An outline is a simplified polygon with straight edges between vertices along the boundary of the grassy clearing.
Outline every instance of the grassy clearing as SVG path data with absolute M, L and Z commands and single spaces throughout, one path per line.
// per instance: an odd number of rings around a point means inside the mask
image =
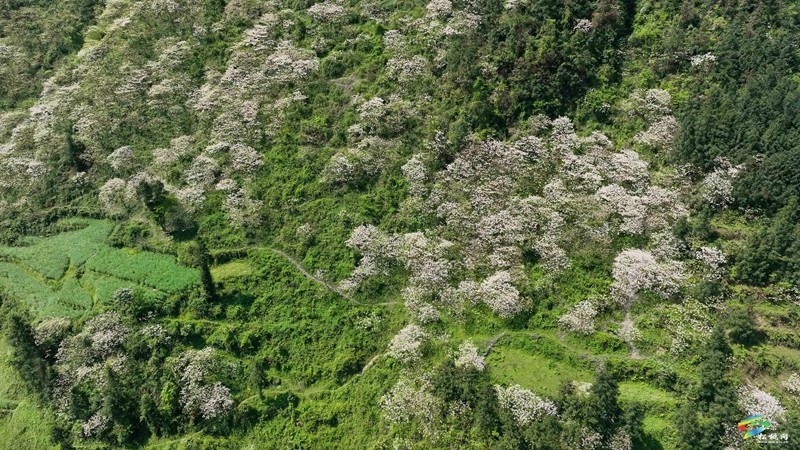
M 107 221 L 81 219 L 61 222 L 66 231 L 51 237 L 28 237 L 24 242 L 29 245 L 22 247 L 0 247 L 0 256 L 5 256 L 8 261 L 0 261 L 0 287 L 10 295 L 27 303 L 38 317 L 60 316 L 73 317 L 87 313 L 97 304 L 105 304 L 112 298 L 115 291 L 128 286 L 145 298 L 152 300 L 161 300 L 171 293 L 179 292 L 199 282 L 199 272 L 195 269 L 180 266 L 173 256 L 148 252 L 134 252 L 111 247 L 104 242 L 113 225 Z
M 49 279 L 59 279 L 65 274 L 70 265 L 79 266 L 83 264 L 101 248 L 106 247 L 104 240 L 113 227 L 110 222 L 93 220 L 86 222 L 86 226 L 80 230 L 69 231 L 44 239 L 35 240 L 31 245 L 23 247 L 0 247 L 0 255 L 5 255 L 13 260 L 29 267 Z
M 242 260 L 238 261 L 234 261 L 216 266 L 211 269 L 212 276 L 216 281 L 227 279 L 247 276 L 253 273 L 253 269 L 249 262 Z
M 93 306 L 93 299 L 89 292 L 88 292 L 82 287 L 77 278 L 66 278 L 60 290 L 56 291 L 56 295 L 58 303 L 77 310 L 90 310 Z
M 646 416 L 644 420 L 644 429 L 645 433 L 653 438 L 653 440 L 657 441 L 657 447 L 653 446 L 650 448 L 657 448 L 665 450 L 675 450 L 677 447 L 677 430 L 674 426 L 669 418 L 653 416 Z
M 165 292 L 139 285 L 130 281 L 123 280 L 115 277 L 105 275 L 92 271 L 87 271 L 81 279 L 82 285 L 94 293 L 94 297 L 96 304 L 105 304 L 111 300 L 115 292 L 122 288 L 129 288 L 133 289 L 136 295 L 147 300 L 163 300 L 167 295 Z
M 92 304 L 90 297 L 87 301 L 88 293 L 78 291 L 74 283 L 64 283 L 61 289 L 53 289 L 36 277 L 23 270 L 15 264 L 0 261 L 0 284 L 7 293 L 13 297 L 27 303 L 38 317 L 62 316 L 67 317 L 75 317 L 88 311 Z
M 553 396 L 557 394 L 561 385 L 565 382 L 577 380 L 591 382 L 595 376 L 590 372 L 581 370 L 549 358 L 513 348 L 505 348 L 498 345 L 487 357 L 487 362 L 492 378 L 499 383 L 508 384 L 518 384 L 542 395 Z
M 145 252 L 130 252 L 106 246 L 102 248 L 91 258 L 86 262 L 86 268 L 99 273 L 134 282 L 141 285 L 169 293 L 175 293 L 199 283 L 199 271 L 178 265 L 175 257 L 168 255 Z
M 628 381 L 620 383 L 619 387 L 620 391 L 620 401 L 623 405 L 635 403 L 639 403 L 645 406 L 650 413 L 657 414 L 666 414 L 676 409 L 679 403 L 679 399 L 669 392 L 657 388 L 642 382 L 631 382 Z

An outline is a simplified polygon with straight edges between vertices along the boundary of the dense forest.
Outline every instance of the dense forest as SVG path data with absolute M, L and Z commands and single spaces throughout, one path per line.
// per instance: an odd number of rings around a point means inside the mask
M 800 2 L 785 0 L 0 0 L 0 449 L 364 449 L 695 450 L 800 449 Z

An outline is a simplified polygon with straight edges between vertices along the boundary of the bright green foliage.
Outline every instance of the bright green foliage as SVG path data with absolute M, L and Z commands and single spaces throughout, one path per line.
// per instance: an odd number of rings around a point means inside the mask
M 89 270 L 81 279 L 82 283 L 94 292 L 95 298 L 100 302 L 108 303 L 113 297 L 113 293 L 122 288 L 133 288 L 138 297 L 152 301 L 164 300 L 167 295 L 165 292 L 149 288 L 129 281 L 114 277 L 103 275 Z
M 150 302 L 164 299 L 170 294 L 185 290 L 199 283 L 199 271 L 178 265 L 175 257 L 146 251 L 133 254 L 128 250 L 110 247 L 103 242 L 111 228 L 110 222 L 89 220 L 72 224 L 83 227 L 77 230 L 63 232 L 47 238 L 36 239 L 32 245 L 25 247 L 3 247 L 2 251 L 14 262 L 0 262 L 0 282 L 5 292 L 15 299 L 22 300 L 36 311 L 38 317 L 61 316 L 78 316 L 91 312 L 96 303 L 107 305 L 116 290 L 125 287 L 133 288 L 138 296 Z M 62 265 L 58 262 L 67 262 L 68 268 L 57 271 Z
M 76 310 L 72 299 L 64 298 L 49 286 L 36 277 L 28 273 L 11 263 L 0 263 L 0 279 L 6 292 L 9 296 L 23 301 L 36 312 L 37 316 L 43 317 L 52 316 L 72 316 L 84 314 L 89 311 L 83 308 Z M 67 305 L 61 302 L 66 299 Z
M 13 350 L 4 338 L 0 343 L 0 377 L 3 381 L 0 385 L 0 448 L 23 448 L 33 450 L 52 450 L 56 448 L 50 438 L 50 431 L 53 421 L 51 417 L 34 396 L 27 393 L 25 385 L 12 361 Z
M 46 448 L 46 434 L 66 448 L 442 448 L 575 450 L 585 436 L 599 438 L 598 450 L 623 448 L 626 436 L 635 449 L 714 449 L 740 416 L 734 389 L 746 380 L 766 389 L 800 369 L 797 303 L 800 266 L 800 146 L 800 61 L 796 47 L 800 16 L 794 2 L 685 0 L 302 1 L 216 0 L 0 0 L 0 168 L 8 172 L 0 189 L 0 291 L 32 312 L 7 318 L 13 362 L 36 395 L 50 397 L 56 344 L 32 345 L 31 329 L 48 317 L 70 318 L 69 336 L 77 336 L 96 313 L 117 312 L 126 330 L 116 353 L 72 363 L 106 382 L 85 381 L 69 393 L 75 405 L 52 424 L 51 402 L 37 406 L 21 391 L 19 377 L 0 361 L 0 380 L 11 386 L 0 397 L 0 448 Z M 571 157 L 593 155 L 587 136 L 600 130 L 613 141 L 615 157 L 631 147 L 646 165 L 644 186 L 676 186 L 690 213 L 674 225 L 674 247 L 669 234 L 615 232 L 616 223 L 594 216 L 597 200 L 587 196 L 574 214 L 588 216 L 580 225 L 566 213 L 560 242 L 570 266 L 559 273 L 544 267 L 541 242 L 524 244 L 520 265 L 509 268 L 525 311 L 504 320 L 483 306 L 441 295 L 438 319 L 422 325 L 427 333 L 422 359 L 408 366 L 386 354 L 396 330 L 419 320 L 402 298 L 410 268 L 393 260 L 353 292 L 338 291 L 363 255 L 345 244 L 354 228 L 368 223 L 393 236 L 433 230 L 454 242 L 460 233 L 412 192 L 431 189 L 439 175 L 474 142 L 550 136 L 552 129 L 538 130 L 544 118 L 569 117 L 583 142 Z M 669 297 L 643 291 L 629 312 L 614 297 L 613 259 L 625 249 L 643 249 L 681 264 L 687 276 Z M 227 415 L 206 420 L 185 404 L 186 379 L 180 357 L 213 346 L 216 365 L 203 382 L 224 384 L 233 403 Z M 433 416 L 394 423 L 380 404 L 398 380 L 412 375 L 430 384 Z M 498 403 L 496 385 L 517 385 L 554 402 L 560 413 L 523 424 Z M 672 100 L 656 115 L 678 120 L 661 146 L 640 139 L 652 122 L 632 104 L 649 90 Z M 336 180 L 329 176 L 332 159 L 363 144 L 361 125 L 378 144 L 362 173 Z M 723 160 L 737 167 L 730 203 L 707 205 L 702 180 Z M 515 197 L 554 195 L 541 203 L 558 202 L 559 185 L 541 186 L 540 175 L 582 169 L 562 162 L 526 174 Z M 590 335 L 564 330 L 558 318 L 587 299 L 596 311 Z M 476 344 L 487 368 L 480 371 L 455 366 L 453 353 L 466 339 Z M 490 270 L 453 260 L 451 278 L 487 279 Z M 701 247 L 719 248 L 728 259 L 712 272 L 696 255 Z M 423 155 L 420 187 L 401 169 L 413 155 Z M 380 97 L 389 111 L 370 122 L 361 106 Z M 99 411 L 109 426 L 90 438 L 82 428 Z M 236 160 L 222 142 L 250 148 L 250 165 Z M 116 196 L 101 196 L 101 187 L 113 179 Z M 304 72 L 303 76 L 271 79 L 280 70 Z M 626 335 L 622 324 L 635 326 L 642 336 Z M 41 162 L 26 169 L 15 156 Z M 125 147 L 128 160 L 108 158 Z M 635 210 L 642 195 L 624 205 Z M 549 147 L 530 159 L 544 160 Z M 491 183 L 475 190 L 493 192 Z
M 157 289 L 169 293 L 179 292 L 199 282 L 198 271 L 177 265 L 176 258 L 171 256 L 146 252 L 138 252 L 132 253 L 126 250 L 115 249 L 110 247 L 106 247 L 99 250 L 86 264 L 86 268 L 99 273 L 134 282 L 153 289 Z
M 101 248 L 105 246 L 104 240 L 112 228 L 112 224 L 105 221 L 89 221 L 81 229 L 65 232 L 44 240 L 39 240 L 30 246 L 20 247 L 0 247 L 0 254 L 6 255 L 15 261 L 19 261 L 26 266 L 48 278 L 56 280 L 62 277 L 70 265 L 77 267 L 82 265 Z

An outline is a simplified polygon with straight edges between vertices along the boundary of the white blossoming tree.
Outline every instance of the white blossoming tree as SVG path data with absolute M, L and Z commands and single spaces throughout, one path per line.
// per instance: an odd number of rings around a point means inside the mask
M 512 385 L 506 388 L 499 385 L 495 385 L 495 390 L 500 407 L 509 411 L 517 422 L 523 426 L 529 423 L 540 419 L 545 416 L 558 416 L 558 410 L 555 404 L 551 401 L 540 397 L 531 391 L 518 385 Z

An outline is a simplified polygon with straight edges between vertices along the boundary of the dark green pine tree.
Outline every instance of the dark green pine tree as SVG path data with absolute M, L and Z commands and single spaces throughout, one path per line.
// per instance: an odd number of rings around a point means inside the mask
M 792 197 L 784 208 L 780 210 L 772 220 L 769 225 L 764 227 L 750 239 L 748 245 L 738 259 L 737 270 L 737 277 L 743 281 L 759 285 L 764 285 L 770 282 L 782 279 L 792 279 L 799 282 L 798 273 L 800 269 L 800 206 L 796 197 Z
M 595 381 L 591 389 L 591 395 L 586 409 L 587 424 L 591 429 L 599 433 L 603 436 L 604 441 L 608 441 L 623 424 L 623 411 L 618 402 L 619 392 L 619 385 L 617 377 L 607 365 L 603 365 L 598 369 Z
M 218 299 L 216 289 L 210 269 L 212 262 L 212 258 L 204 240 L 199 236 L 192 242 L 188 243 L 184 250 L 181 260 L 185 264 L 200 269 L 201 283 L 206 301 L 213 301 Z
M 7 319 L 7 332 L 8 342 L 13 349 L 11 361 L 11 365 L 15 367 L 31 392 L 44 398 L 49 397 L 49 389 L 51 382 L 50 370 L 44 356 L 35 343 L 31 326 L 21 315 L 14 313 Z
M 743 414 L 737 404 L 736 386 L 730 376 L 730 357 L 733 353 L 722 328 L 717 327 L 713 332 L 701 356 L 702 362 L 699 367 L 699 380 L 690 390 L 689 398 L 675 417 L 679 420 L 675 427 L 679 430 L 682 450 L 720 450 L 724 447 L 722 439 L 726 429 L 736 424 Z
M 210 267 L 212 259 L 203 239 L 197 239 L 197 257 L 198 263 L 201 273 L 201 281 L 206 297 L 208 301 L 213 301 L 217 299 L 217 294 L 214 282 L 210 271 Z

